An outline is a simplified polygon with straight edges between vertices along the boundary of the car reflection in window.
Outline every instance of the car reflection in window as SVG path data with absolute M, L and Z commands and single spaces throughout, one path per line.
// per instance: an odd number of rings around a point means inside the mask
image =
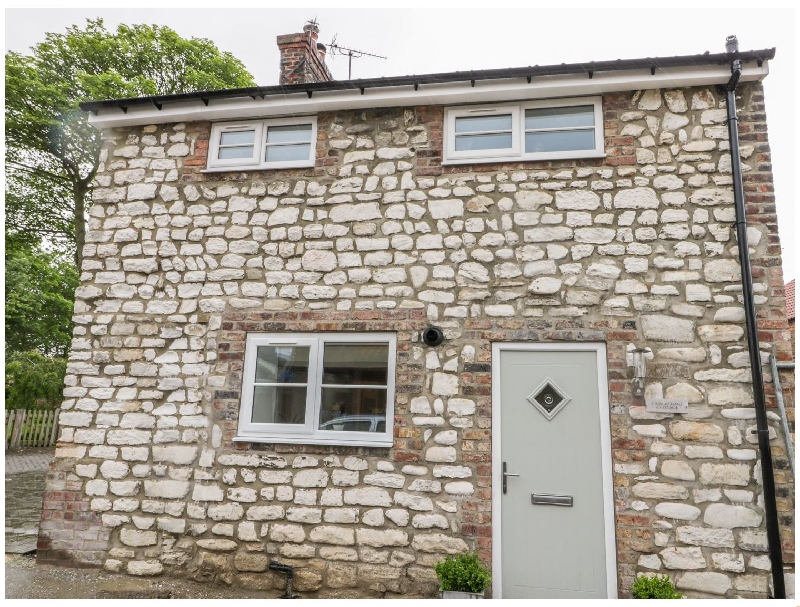
M 385 416 L 369 415 L 346 415 L 331 420 L 320 425 L 320 430 L 331 431 L 366 432 L 385 432 L 386 425 Z

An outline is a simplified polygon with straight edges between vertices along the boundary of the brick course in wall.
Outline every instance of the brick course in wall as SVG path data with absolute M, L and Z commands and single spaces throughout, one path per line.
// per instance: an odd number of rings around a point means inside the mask
M 491 344 L 498 341 L 605 342 L 607 349 L 619 592 L 626 597 L 637 572 L 668 573 L 688 596 L 765 597 L 769 582 L 761 493 L 735 236 L 724 96 L 703 88 L 604 95 L 603 110 L 607 155 L 604 159 L 442 166 L 442 107 L 395 108 L 319 113 L 316 167 L 278 171 L 205 173 L 210 122 L 106 130 L 75 310 L 75 326 L 56 461 L 48 479 L 38 558 L 143 575 L 172 574 L 257 588 L 278 588 L 282 582 L 264 571 L 273 557 L 297 567 L 296 590 L 323 596 L 336 589 L 430 595 L 437 588 L 433 566 L 446 555 L 474 548 L 486 562 L 492 561 Z M 253 332 L 395 331 L 398 335 L 393 448 L 236 443 L 245 337 Z M 761 351 L 791 361 L 763 97 L 760 84 L 741 85 L 740 127 Z M 794 563 L 794 490 L 771 386 L 766 385 L 785 560 Z M 689 414 L 650 414 L 631 392 L 630 348 L 635 344 L 651 347 L 646 395 L 689 399 Z M 432 321 L 444 328 L 447 340 L 433 351 L 422 345 L 418 332 Z M 456 378 L 458 394 L 437 388 L 440 379 Z

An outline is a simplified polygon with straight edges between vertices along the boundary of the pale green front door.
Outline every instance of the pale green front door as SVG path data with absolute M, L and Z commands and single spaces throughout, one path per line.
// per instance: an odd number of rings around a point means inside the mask
M 608 571 L 606 537 L 607 519 L 604 500 L 601 430 L 608 432 L 608 424 L 601 424 L 600 396 L 598 384 L 598 351 L 540 351 L 500 350 L 499 355 L 499 401 L 501 420 L 500 453 L 506 468 L 506 492 L 500 491 L 501 521 L 502 598 L 608 598 Z

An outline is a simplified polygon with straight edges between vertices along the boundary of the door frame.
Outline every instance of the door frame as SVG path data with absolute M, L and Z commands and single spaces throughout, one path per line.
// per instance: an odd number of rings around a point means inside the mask
M 607 575 L 607 592 L 609 600 L 618 598 L 617 581 L 617 562 L 611 448 L 611 437 L 606 345 L 602 343 L 592 342 L 581 343 L 539 342 L 493 342 L 492 347 L 492 416 L 491 420 L 492 438 L 492 598 L 502 598 L 501 489 L 501 439 L 500 374 L 500 352 L 505 351 L 528 351 L 535 352 L 558 351 L 588 351 L 596 353 L 598 382 L 600 425 L 600 436 Z

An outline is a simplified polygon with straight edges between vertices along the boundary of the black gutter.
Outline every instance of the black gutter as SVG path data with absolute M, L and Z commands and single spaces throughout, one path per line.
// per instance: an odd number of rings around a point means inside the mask
M 736 106 L 735 91 L 741 74 L 742 64 L 738 57 L 731 61 L 731 77 L 725 88 L 733 183 L 737 238 L 741 271 L 748 347 L 753 387 L 759 449 L 761 453 L 761 461 L 767 536 L 773 583 L 773 598 L 786 599 L 782 554 L 775 491 L 775 487 L 765 397 L 752 278 L 747 235 L 747 223 L 745 209 Z M 738 48 L 735 36 L 730 36 L 725 46 L 733 51 L 732 55 L 736 56 Z
M 585 73 L 589 79 L 599 72 L 639 69 L 648 69 L 652 75 L 659 69 L 674 67 L 692 67 L 729 64 L 734 55 L 727 53 L 705 54 L 657 58 L 648 58 L 555 65 L 453 72 L 380 78 L 348 80 L 336 80 L 314 83 L 204 91 L 167 95 L 84 102 L 80 104 L 81 109 L 95 113 L 102 109 L 119 108 L 126 112 L 129 107 L 154 104 L 159 110 L 163 104 L 200 100 L 207 106 L 210 100 L 250 97 L 254 99 L 303 93 L 309 96 L 318 91 L 357 91 L 362 94 L 364 89 L 406 86 L 413 86 L 416 91 L 420 85 L 518 78 L 527 78 L 530 83 L 531 78 Z M 756 62 L 759 67 L 766 61 L 775 58 L 775 48 L 741 52 L 735 57 L 744 62 Z

